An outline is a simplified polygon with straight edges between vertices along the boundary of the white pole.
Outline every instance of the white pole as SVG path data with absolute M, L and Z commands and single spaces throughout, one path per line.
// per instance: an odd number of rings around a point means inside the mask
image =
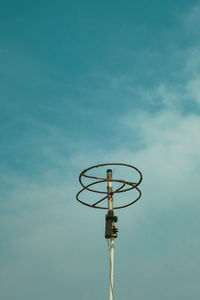
M 114 300 L 114 289 L 113 284 L 114 268 L 114 238 L 111 238 L 110 241 L 110 295 L 109 300 Z

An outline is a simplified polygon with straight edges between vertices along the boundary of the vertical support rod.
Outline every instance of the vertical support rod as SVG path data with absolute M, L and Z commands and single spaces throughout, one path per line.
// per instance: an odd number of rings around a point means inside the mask
M 108 210 L 112 212 L 113 210 L 113 205 L 112 190 L 112 171 L 113 170 L 109 169 L 107 171 L 107 187 L 108 203 Z
M 114 237 L 110 238 L 110 250 L 109 248 L 110 256 L 110 285 L 109 296 L 109 300 L 114 300 L 113 280 L 114 277 Z M 107 185 L 108 203 L 108 211 L 113 212 L 113 203 L 112 186 L 112 171 L 113 170 L 109 169 L 107 171 Z

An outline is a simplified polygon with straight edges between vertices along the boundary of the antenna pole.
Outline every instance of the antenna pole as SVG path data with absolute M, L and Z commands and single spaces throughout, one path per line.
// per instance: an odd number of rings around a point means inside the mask
M 109 300 L 114 300 L 114 290 L 113 286 L 114 270 L 114 237 L 111 237 L 110 240 L 109 255 L 110 253 L 110 281 Z M 107 185 L 108 203 L 108 213 L 113 214 L 113 201 L 112 184 L 112 171 L 113 170 L 109 169 L 107 171 Z
M 110 291 L 109 300 L 114 300 L 114 290 L 113 285 L 114 269 L 114 238 L 111 238 L 110 241 Z
M 109 300 L 115 300 L 114 289 L 113 291 L 114 273 L 114 250 L 115 238 L 117 238 L 118 228 L 115 227 L 115 224 L 118 220 L 117 216 L 114 215 L 114 209 L 119 209 L 130 206 L 140 199 L 141 195 L 141 191 L 138 187 L 142 180 L 142 174 L 139 169 L 131 165 L 122 163 L 105 163 L 92 166 L 82 171 L 79 176 L 79 181 L 82 187 L 80 191 L 77 193 L 76 198 L 80 203 L 89 207 L 97 209 L 104 209 L 108 211 L 105 217 L 105 237 L 107 240 L 109 248 L 110 271 L 109 280 Z M 112 179 L 112 169 L 107 169 L 107 177 L 105 176 L 104 178 L 95 176 L 87 173 L 89 171 L 100 167 L 104 167 L 107 166 L 119 166 L 128 167 L 137 172 L 139 176 L 138 181 L 131 182 L 126 180 L 120 179 Z M 128 203 L 120 205 L 113 205 L 113 195 L 119 193 L 129 191 L 134 189 L 140 194 L 136 198 Z M 80 194 L 86 190 L 94 193 L 104 194 L 103 198 L 101 197 L 97 202 L 96 200 L 94 204 L 89 201 L 82 201 L 79 197 Z M 107 191 L 106 189 L 103 191 L 93 187 L 97 185 L 104 182 L 107 182 Z M 83 178 L 93 179 L 93 182 L 85 184 Z M 118 188 L 112 187 L 112 182 L 116 182 L 119 186 Z M 107 200 L 107 205 L 105 204 Z

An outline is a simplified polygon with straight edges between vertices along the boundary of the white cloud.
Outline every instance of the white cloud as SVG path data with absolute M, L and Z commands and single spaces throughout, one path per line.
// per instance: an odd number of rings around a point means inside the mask
M 200 80 L 199 75 L 198 77 L 194 77 L 192 80 L 188 81 L 188 82 L 186 86 L 186 92 L 188 96 L 192 100 L 198 103 L 199 105 L 200 103 Z
M 145 185 L 152 186 L 152 189 L 158 189 L 159 194 L 165 197 L 166 193 L 164 189 L 168 189 L 170 193 L 170 197 L 174 199 L 173 193 L 177 194 L 181 187 L 181 185 L 186 187 L 191 179 L 193 183 L 197 184 L 199 177 L 198 167 L 199 165 L 199 157 L 200 141 L 199 137 L 200 127 L 200 118 L 194 115 L 186 116 L 182 116 L 178 111 L 171 112 L 167 110 L 160 113 L 153 115 L 146 113 L 142 113 L 135 117 L 133 113 L 127 115 L 124 119 L 124 126 L 134 131 L 135 127 L 139 122 L 139 132 L 137 138 L 141 139 L 144 146 L 142 150 L 138 151 L 134 151 L 134 143 L 138 142 L 134 139 L 134 134 L 132 141 L 126 149 L 122 147 L 108 156 L 111 160 L 131 162 L 143 170 Z M 197 189 L 197 186 L 193 186 L 193 190 Z M 180 197 L 175 201 L 181 201 Z M 160 188 L 162 183 L 163 190 Z M 190 191 L 190 184 L 188 188 Z

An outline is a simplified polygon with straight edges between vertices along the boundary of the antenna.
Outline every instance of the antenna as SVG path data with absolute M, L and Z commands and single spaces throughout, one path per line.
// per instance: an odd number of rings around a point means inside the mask
M 103 164 L 99 164 L 88 168 L 82 171 L 79 176 L 79 182 L 83 188 L 77 193 L 76 198 L 81 204 L 94 208 L 100 209 L 104 209 L 108 210 L 105 219 L 105 238 L 107 239 L 109 247 L 110 263 L 110 279 L 109 300 L 115 300 L 113 285 L 114 269 L 114 246 L 115 238 L 117 238 L 118 229 L 115 226 L 115 224 L 118 220 L 117 216 L 114 215 L 114 209 L 119 209 L 127 207 L 133 204 L 141 198 L 141 192 L 138 187 L 142 180 L 142 173 L 135 167 L 131 165 L 122 163 L 105 163 Z M 107 169 L 105 177 L 99 177 L 88 175 L 88 172 L 94 169 L 99 168 L 105 167 L 106 166 L 122 166 L 130 168 L 138 174 L 139 178 L 137 182 L 133 182 L 127 181 L 123 179 L 113 179 L 112 174 L 113 176 L 112 169 Z M 114 205 L 113 195 L 116 194 L 132 190 L 133 189 L 137 190 L 138 194 L 137 198 L 127 204 L 119 206 Z M 96 193 L 103 194 L 107 195 L 93 203 L 86 202 L 79 199 L 79 195 L 85 190 Z M 93 188 L 93 186 L 107 181 L 107 190 L 102 191 Z M 87 178 L 89 179 L 96 180 L 91 183 L 87 184 L 87 185 L 83 183 L 83 178 Z M 120 183 L 120 187 L 113 190 L 112 182 Z M 106 202 L 107 198 L 107 205 L 101 203 Z

